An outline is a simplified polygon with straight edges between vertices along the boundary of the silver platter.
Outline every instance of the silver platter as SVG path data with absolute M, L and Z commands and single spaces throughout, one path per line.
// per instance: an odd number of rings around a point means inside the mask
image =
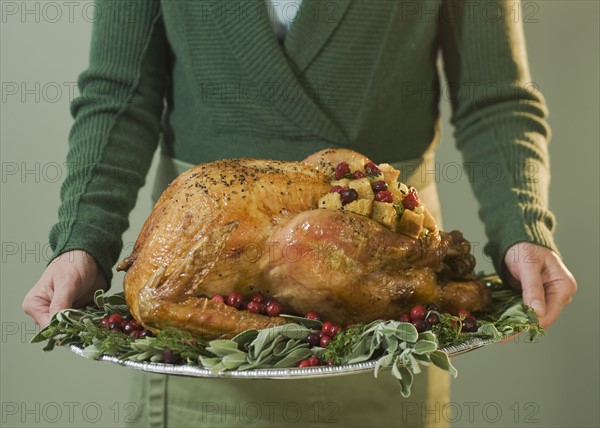
M 375 368 L 376 360 L 369 361 L 353 364 L 299 368 L 260 369 L 241 371 L 226 371 L 215 373 L 208 369 L 197 366 L 165 364 L 164 363 L 138 362 L 123 360 L 113 356 L 103 355 L 98 360 L 148 372 L 171 375 L 205 378 L 229 378 L 252 379 L 302 379 L 357 374 L 371 371 Z M 454 357 L 480 348 L 495 342 L 489 339 L 472 338 L 462 343 L 441 348 L 450 357 Z M 83 348 L 71 343 L 68 348 L 78 355 L 82 356 Z

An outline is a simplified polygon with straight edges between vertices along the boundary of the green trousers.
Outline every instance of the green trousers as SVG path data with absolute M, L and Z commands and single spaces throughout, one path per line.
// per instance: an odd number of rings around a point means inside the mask
M 381 371 L 377 379 L 370 373 L 301 380 L 208 379 L 161 375 L 132 371 L 131 400 L 140 409 L 128 426 L 143 427 L 342 427 L 448 427 L 443 411 L 449 400 L 449 375 L 436 367 L 428 367 L 415 377 L 411 396 L 405 399 L 400 394 L 400 388 L 389 372 Z M 393 164 L 402 171 L 401 180 L 417 188 L 421 199 L 441 225 L 439 202 L 433 174 L 433 157 Z M 165 188 L 174 178 L 193 165 L 162 155 L 160 161 L 153 196 L 155 202 Z

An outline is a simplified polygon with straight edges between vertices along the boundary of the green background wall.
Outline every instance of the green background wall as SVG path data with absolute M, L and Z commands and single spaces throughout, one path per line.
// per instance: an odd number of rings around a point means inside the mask
M 48 231 L 56 219 L 60 184 L 64 177 L 67 136 L 72 122 L 68 109 L 77 75 L 86 67 L 91 23 L 88 2 L 77 3 L 70 17 L 68 2 L 59 2 L 60 19 L 51 8 L 24 17 L 7 14 L 6 4 L 35 9 L 34 2 L 2 2 L 1 69 L 2 93 L 0 135 L 2 164 L 1 203 L 1 378 L 2 426 L 122 426 L 126 413 L 128 370 L 79 358 L 63 349 L 45 355 L 39 346 L 27 344 L 36 329 L 33 322 L 21 312 L 21 300 L 43 271 L 50 251 L 47 242 Z M 550 204 L 558 220 L 557 241 L 565 261 L 578 280 L 580 292 L 549 333 L 538 344 L 514 343 L 493 346 L 455 359 L 460 378 L 453 381 L 452 405 L 440 413 L 457 427 L 482 426 L 599 427 L 599 294 L 598 289 L 599 213 L 599 3 L 595 1 L 565 1 L 528 1 L 526 10 L 532 14 L 525 28 L 533 78 L 549 102 L 553 135 L 550 147 L 553 171 Z M 457 182 L 442 179 L 439 185 L 446 227 L 462 229 L 467 237 L 479 245 L 475 255 L 482 260 L 481 248 L 485 242 L 482 225 L 477 216 L 477 206 L 464 175 Z M 148 185 L 141 192 L 124 240 L 127 254 L 150 208 Z M 454 147 L 447 103 L 442 104 L 444 137 L 438 152 L 441 165 L 460 161 L 460 155 Z M 113 290 L 119 290 L 123 275 L 115 275 Z M 479 267 L 490 270 L 490 263 L 481 262 Z M 22 84 L 33 91 L 25 95 Z

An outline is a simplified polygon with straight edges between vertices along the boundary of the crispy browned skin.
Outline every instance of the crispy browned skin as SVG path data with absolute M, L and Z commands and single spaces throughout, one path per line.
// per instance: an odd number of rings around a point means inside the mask
M 371 219 L 348 212 L 316 209 L 319 198 L 328 191 L 332 165 L 351 156 L 363 156 L 347 150 L 326 150 L 310 156 L 302 163 L 247 159 L 234 159 L 199 165 L 180 175 L 162 195 L 143 227 L 131 255 L 118 265 L 118 270 L 127 270 L 124 283 L 125 295 L 133 316 L 145 326 L 155 330 L 173 326 L 210 338 L 229 337 L 249 328 L 261 329 L 286 323 L 283 317 L 269 317 L 238 310 L 208 299 L 215 294 L 226 295 L 236 290 L 244 294 L 259 290 L 280 300 L 285 313 L 303 314 L 311 310 L 319 312 L 324 318 L 340 323 L 372 320 L 377 317 L 396 318 L 415 303 L 437 302 L 447 308 L 483 309 L 489 298 L 480 285 L 472 281 L 450 282 L 445 288 L 438 283 L 437 272 L 449 272 L 449 279 L 456 279 L 457 269 L 448 266 L 446 254 L 451 253 L 454 257 L 450 264 L 464 266 L 464 246 L 461 240 L 440 232 L 431 224 L 428 239 L 414 240 L 393 232 Z

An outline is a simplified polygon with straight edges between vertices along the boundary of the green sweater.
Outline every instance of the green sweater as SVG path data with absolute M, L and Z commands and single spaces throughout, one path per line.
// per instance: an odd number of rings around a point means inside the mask
M 514 0 L 471 2 L 438 0 L 409 2 L 388 0 L 304 0 L 295 22 L 281 47 L 275 36 L 263 0 L 192 1 L 143 0 L 131 1 L 97 0 L 97 15 L 93 27 L 89 67 L 78 78 L 80 94 L 70 105 L 74 123 L 69 136 L 68 173 L 62 187 L 59 218 L 49 234 L 54 257 L 68 250 L 83 249 L 93 256 L 109 279 L 122 247 L 122 236 L 159 141 L 162 151 L 193 164 L 231 157 L 255 157 L 298 160 L 324 147 L 345 147 L 360 151 L 379 163 L 414 159 L 435 148 L 440 137 L 438 104 L 442 96 L 451 98 L 456 143 L 463 155 L 490 243 L 485 247 L 499 272 L 506 249 L 518 241 L 527 241 L 555 249 L 552 234 L 556 222 L 547 207 L 549 177 L 547 108 L 543 97 L 531 82 L 520 20 L 515 20 Z M 448 87 L 441 87 L 436 58 L 441 50 Z

